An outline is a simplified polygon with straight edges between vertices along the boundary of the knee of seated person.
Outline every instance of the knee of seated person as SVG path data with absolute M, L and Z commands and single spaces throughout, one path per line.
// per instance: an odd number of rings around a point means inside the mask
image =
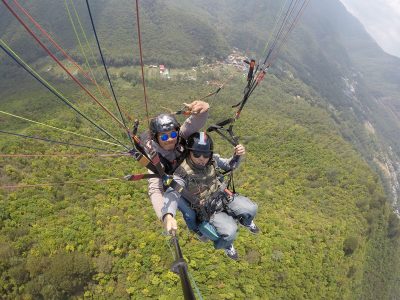
M 237 233 L 237 227 L 236 225 L 231 227 L 225 232 L 224 237 L 224 239 L 228 241 L 232 241 L 235 240 Z
M 251 202 L 252 204 L 250 206 L 250 214 L 253 216 L 255 216 L 258 210 L 258 205 L 256 203 L 252 202 Z

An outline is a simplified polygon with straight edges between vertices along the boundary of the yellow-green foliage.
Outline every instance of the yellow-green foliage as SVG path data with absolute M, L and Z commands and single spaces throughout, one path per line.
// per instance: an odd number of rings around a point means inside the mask
M 271 75 L 254 95 L 234 126 L 247 150 L 246 160 L 235 175 L 237 190 L 257 202 L 259 209 L 256 221 L 262 232 L 256 236 L 241 228 L 235 245 L 241 258 L 239 262 L 230 261 L 221 251 L 215 251 L 210 243 L 203 244 L 186 231 L 183 219 L 179 217 L 181 247 L 189 266 L 189 271 L 205 299 L 385 299 L 396 280 L 395 263 L 389 263 L 395 252 L 398 223 L 389 213 L 382 187 L 377 177 L 349 144 L 342 139 L 334 122 L 324 110 L 316 105 L 321 100 L 304 86 L 291 80 L 281 81 Z M 146 182 L 94 182 L 89 180 L 122 176 L 127 174 L 146 172 L 130 157 L 98 158 L 47 157 L 43 158 L 1 158 L 0 185 L 54 183 L 50 186 L 0 191 L 0 293 L 4 299 L 61 299 L 65 298 L 80 299 L 176 299 L 182 297 L 179 278 L 170 271 L 173 258 L 167 237 L 163 236 L 147 195 Z M 177 111 L 183 101 L 209 93 L 213 89 L 201 83 L 158 82 L 149 88 L 150 112 L 156 114 L 165 106 Z M 1 135 L 1 153 L 55 154 L 92 153 L 96 151 L 46 144 Z M 240 100 L 242 80 L 233 80 L 214 98 L 208 99 L 212 105 L 210 122 L 230 117 L 229 106 Z M 86 123 L 60 107 L 61 116 L 56 118 L 43 107 L 30 113 L 32 118 L 44 119 L 57 126 L 102 137 Z M 122 106 L 127 113 L 144 118 L 141 88 L 132 89 L 126 81 L 119 79 L 116 84 Z M 21 133 L 92 144 L 88 141 L 7 119 L 7 129 L 17 128 Z M 124 135 L 113 122 L 80 94 L 75 93 L 76 101 L 82 109 L 124 140 Z M 23 114 L 28 110 L 12 104 L 25 102 L 20 98 L 3 104 L 2 108 Z M 226 142 L 216 137 L 217 151 L 229 156 L 232 150 Z M 50 101 L 52 97 L 33 88 L 32 95 L 44 98 Z

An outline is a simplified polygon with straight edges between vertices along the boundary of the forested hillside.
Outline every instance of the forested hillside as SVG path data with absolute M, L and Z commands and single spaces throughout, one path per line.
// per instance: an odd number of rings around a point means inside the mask
M 185 13 L 180 9 L 163 1 L 143 1 L 140 6 L 142 33 L 143 37 L 144 58 L 146 63 L 164 63 L 171 67 L 196 65 L 200 61 L 200 57 L 205 56 L 210 61 L 224 57 L 230 50 L 221 33 L 214 28 L 201 15 Z M 131 65 L 139 63 L 139 52 L 137 42 L 137 36 L 135 3 L 128 0 L 113 0 L 111 1 L 93 1 L 91 10 L 101 41 L 104 42 L 104 50 L 108 63 L 117 66 Z M 71 17 L 84 47 L 84 37 L 80 31 L 78 16 L 90 42 L 95 43 L 87 7 L 84 1 L 76 2 L 73 7 L 70 1 L 43 1 L 40 6 L 33 3 L 25 3 L 24 6 L 34 18 L 52 34 L 77 59 L 84 63 L 84 58 L 74 32 L 74 28 L 71 24 Z M 35 46 L 34 41 L 3 6 L 0 12 L 0 26 L 4 30 L 0 31 L 0 37 L 9 40 L 16 51 L 22 50 L 27 53 L 24 58 L 29 61 L 35 60 L 39 57 L 45 57 L 46 53 Z M 47 11 L 55 12 L 46 16 Z M 84 48 L 88 53 L 90 49 Z
M 326 108 L 341 126 L 341 133 L 346 140 L 350 141 L 382 176 L 388 187 L 388 193 L 395 187 L 391 197 L 395 207 L 400 194 L 400 187 L 396 187 L 400 150 L 398 98 L 400 94 L 398 70 L 400 66 L 400 59 L 384 53 L 368 35 L 360 23 L 351 16 L 339 1 L 310 1 L 302 18 L 280 54 L 274 68 L 269 69 L 273 73 L 289 70 L 304 82 L 312 87 L 331 105 Z M 262 60 L 267 44 L 272 41 L 274 29 L 281 12 L 282 3 L 274 1 L 210 1 L 206 0 L 186 1 L 171 0 L 167 1 L 144 1 L 140 7 L 143 41 L 144 61 L 148 64 L 164 64 L 169 67 L 192 67 L 203 63 L 226 58 L 233 47 L 237 47 L 250 56 Z M 135 6 L 129 0 L 115 1 L 96 1 L 90 4 L 107 63 L 118 66 L 137 64 L 139 57 L 137 41 Z M 86 62 L 81 49 L 89 56 L 89 51 L 79 25 L 87 32 L 88 41 L 93 47 L 95 42 L 86 5 L 83 1 L 71 6 L 71 1 L 60 2 L 46 1 L 39 5 L 24 3 L 29 12 L 81 63 Z M 24 53 L 24 59 L 30 62 L 46 55 L 5 8 L 0 13 L 0 36 L 9 42 L 15 51 Z M 82 47 L 75 36 L 74 28 L 71 24 L 71 18 L 79 37 Z M 379 166 L 391 165 L 395 172 Z M 47 10 L 53 12 L 49 16 L 45 15 Z M 98 62 L 99 57 L 96 51 L 94 55 Z
M 359 27 L 339 3 L 326 0 L 310 4 L 277 61 L 250 99 L 234 129 L 247 150 L 246 160 L 235 175 L 237 190 L 260 205 L 256 221 L 262 232 L 256 237 L 241 227 L 235 246 L 241 258 L 239 262 L 230 261 L 222 251 L 215 251 L 210 243 L 201 243 L 187 229 L 179 215 L 179 238 L 190 273 L 204 299 L 397 299 L 399 294 L 400 262 L 400 226 L 390 202 L 392 195 L 385 190 L 385 182 L 373 167 L 385 147 L 391 146 L 396 158 L 396 119 L 388 116 L 376 100 L 397 95 L 396 73 L 392 71 L 399 61 L 382 53 L 378 47 L 370 51 L 369 36 L 359 35 Z M 0 56 L 0 110 L 86 136 L 78 136 L 4 114 L 0 114 L 0 130 L 104 149 L 89 149 L 0 134 L 0 295 L 5 299 L 180 299 L 182 295 L 178 276 L 169 271 L 174 257 L 148 199 L 146 182 L 124 182 L 123 175 L 147 172 L 128 156 L 98 156 L 121 148 L 88 138 L 106 139 L 105 135 L 54 96 L 1 51 Z M 209 124 L 234 115 L 233 105 L 240 100 L 246 83 L 243 72 L 225 64 L 207 64 L 216 60 L 224 60 L 234 47 L 251 56 L 261 57 L 280 6 L 277 1 L 193 1 L 141 1 L 141 22 L 149 111 L 152 117 L 160 112 L 180 110 L 182 103 L 203 97 L 225 83 L 218 95 L 205 99 L 211 104 Z M 124 115 L 131 128 L 134 117 L 141 120 L 140 131 L 146 130 L 146 115 L 139 69 L 135 9 L 133 1 L 93 1 L 93 13 L 113 84 Z M 125 133 L 41 51 L 1 3 L 0 10 L 0 37 L 73 104 L 119 139 L 126 141 Z M 40 3 L 20 1 L 82 66 L 86 60 L 75 38 L 64 3 L 75 18 L 73 3 L 92 46 L 94 42 L 84 1 L 44 1 Z M 228 156 L 232 154 L 231 146 L 213 134 L 218 152 Z M 170 78 L 166 79 L 148 65 L 163 63 L 170 68 Z M 366 43 L 360 52 L 351 33 Z M 364 75 L 375 66 L 375 59 L 380 66 L 371 78 Z M 117 115 L 115 104 L 106 100 L 105 105 Z M 368 121 L 375 130 L 375 135 L 364 126 Z M 92 69 L 99 76 L 103 71 L 100 65 Z M 97 95 L 96 88 L 85 81 L 86 86 Z M 339 16 L 347 19 L 340 25 L 336 20 Z

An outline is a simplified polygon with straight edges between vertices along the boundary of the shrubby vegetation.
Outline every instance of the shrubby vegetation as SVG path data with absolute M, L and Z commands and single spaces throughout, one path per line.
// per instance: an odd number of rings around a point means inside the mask
M 235 176 L 237 189 L 258 203 L 259 213 L 256 220 L 263 233 L 256 237 L 241 228 L 236 245 L 242 260 L 234 262 L 225 257 L 222 251 L 215 251 L 210 243 L 201 243 L 185 229 L 183 220 L 179 217 L 181 246 L 191 273 L 205 299 L 242 299 L 250 297 L 265 299 L 315 299 L 384 298 L 394 294 L 398 263 L 395 257 L 399 234 L 399 221 L 391 214 L 379 179 L 339 133 L 339 126 L 326 111 L 311 103 L 322 103 L 317 94 L 299 82 L 269 75 L 251 99 L 234 127 L 247 149 L 247 159 Z M 46 158 L 2 158 L 0 185 L 52 183 L 56 185 L 1 191 L 0 207 L 0 293 L 6 298 L 82 299 L 87 298 L 135 299 L 146 298 L 172 299 L 181 297 L 179 278 L 169 270 L 173 260 L 169 246 L 148 200 L 146 182 L 111 181 L 106 183 L 86 182 L 93 179 L 121 177 L 126 174 L 145 172 L 130 158 L 70 158 L 61 156 Z M 73 114 L 59 105 L 45 91 L 31 84 L 29 98 L 22 93 L 14 95 L 11 101 L 0 104 L 1 108 L 77 132 L 101 136 Z M 155 114 L 167 106 L 173 110 L 180 108 L 182 102 L 208 93 L 215 88 L 205 85 L 206 76 L 196 82 L 149 80 L 150 113 Z M 90 153 L 94 151 L 46 144 L 37 141 L 23 140 L 1 135 L 1 153 L 39 153 L 46 154 Z M 210 123 L 229 116 L 227 107 L 239 100 L 244 80 L 236 75 L 216 97 L 211 99 Z M 114 78 L 122 108 L 131 115 L 144 119 L 141 87 L 124 80 L 128 75 Z M 74 142 L 92 142 L 3 117 L 9 130 Z M 72 87 L 66 84 L 62 88 L 82 109 L 116 134 L 120 131 L 114 123 Z M 230 145 L 215 136 L 217 151 L 225 155 L 231 155 Z M 222 81 L 228 70 L 212 75 Z M 27 110 L 26 99 L 37 108 Z M 2 91 L 6 99 L 14 93 Z M 72 184 L 67 181 L 82 182 Z

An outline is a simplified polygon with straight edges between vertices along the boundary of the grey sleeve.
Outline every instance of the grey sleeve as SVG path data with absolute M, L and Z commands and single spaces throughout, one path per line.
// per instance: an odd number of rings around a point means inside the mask
M 178 192 L 171 188 L 168 188 L 166 192 L 164 194 L 162 212 L 162 216 L 163 218 L 166 214 L 170 214 L 175 217 L 177 208 L 178 208 L 178 203 L 181 196 Z M 185 183 L 183 179 L 179 177 L 174 175 L 174 179 L 176 180 L 179 185 L 185 186 Z
M 162 216 L 163 218 L 166 214 L 170 214 L 175 217 L 177 208 L 178 208 L 178 203 L 180 196 L 176 191 L 171 188 L 170 188 L 164 193 L 162 212 Z
M 151 178 L 149 179 L 148 180 L 148 194 L 150 198 L 154 210 L 159 220 L 160 218 L 160 221 L 162 217 L 163 197 L 163 192 L 164 194 L 162 182 L 160 178 Z M 149 173 L 153 173 L 151 172 L 149 171 Z
M 185 121 L 181 127 L 180 131 L 180 135 L 185 139 L 186 139 L 192 134 L 199 131 L 203 128 L 206 123 L 208 116 L 208 111 L 195 115 L 192 115 L 188 118 Z
M 226 158 L 220 158 L 222 157 L 218 154 L 214 154 L 213 157 L 213 158 L 216 163 L 217 167 L 225 171 L 232 170 L 230 169 L 235 169 L 240 165 L 241 157 L 242 156 L 239 156 L 235 155 L 228 159 Z

